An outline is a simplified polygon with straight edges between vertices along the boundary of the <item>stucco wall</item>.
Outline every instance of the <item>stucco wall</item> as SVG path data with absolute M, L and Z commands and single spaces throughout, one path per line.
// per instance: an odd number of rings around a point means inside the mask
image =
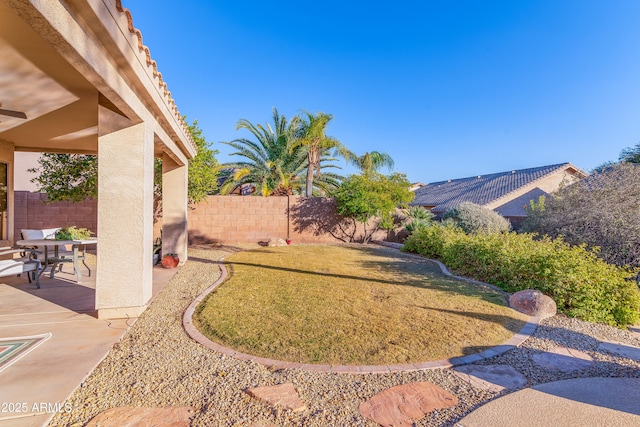
M 26 191 L 37 192 L 38 189 L 36 184 L 30 181 L 37 175 L 27 171 L 31 168 L 39 168 L 38 160 L 42 153 L 34 152 L 15 152 L 14 157 L 15 161 L 14 176 L 14 191 Z
M 0 162 L 7 164 L 7 193 L 7 199 L 6 214 L 0 213 L 0 245 L 5 246 L 10 246 L 13 238 L 13 226 L 14 216 L 13 207 L 15 203 L 14 198 L 14 181 L 13 172 L 15 163 L 14 162 L 14 144 L 0 140 Z

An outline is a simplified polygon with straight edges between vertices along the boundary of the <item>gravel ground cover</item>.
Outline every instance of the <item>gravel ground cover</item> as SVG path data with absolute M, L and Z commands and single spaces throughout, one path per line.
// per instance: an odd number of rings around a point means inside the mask
M 241 361 L 209 350 L 190 339 L 184 331 L 182 324 L 182 314 L 191 302 L 220 276 L 217 260 L 228 253 L 224 248 L 213 250 L 190 248 L 190 259 L 122 339 L 68 400 L 74 410 L 69 413 L 57 413 L 50 426 L 82 426 L 101 411 L 120 406 L 192 406 L 196 411 L 191 426 L 248 426 L 255 424 L 286 426 L 375 426 L 373 422 L 362 417 L 358 411 L 359 405 L 374 395 L 392 386 L 417 381 L 431 382 L 458 396 L 460 403 L 453 408 L 432 412 L 420 421 L 416 426 L 454 426 L 458 420 L 477 407 L 502 394 L 476 389 L 461 380 L 449 369 L 440 369 L 382 374 L 350 375 L 305 372 L 300 370 L 272 370 L 252 362 Z M 506 364 L 514 367 L 528 379 L 527 387 L 547 382 L 580 377 L 640 377 L 640 363 L 597 350 L 600 341 L 617 341 L 640 347 L 640 338 L 626 331 L 556 315 L 542 322 L 533 335 L 518 348 L 477 364 Z M 530 356 L 560 346 L 586 351 L 597 362 L 590 369 L 569 373 L 542 369 L 531 360 Z M 308 410 L 298 413 L 272 407 L 248 396 L 243 390 L 253 387 L 282 384 L 288 382 L 294 384 Z

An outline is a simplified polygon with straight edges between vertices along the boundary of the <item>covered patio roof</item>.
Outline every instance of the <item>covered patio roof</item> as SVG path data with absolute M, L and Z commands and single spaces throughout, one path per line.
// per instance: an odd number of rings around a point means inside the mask
M 98 158 L 98 274 L 96 288 L 96 307 L 101 317 L 135 316 L 144 310 L 151 294 L 153 166 L 155 156 L 163 159 L 163 252 L 178 253 L 183 263 L 187 257 L 186 243 L 187 175 L 188 160 L 195 156 L 197 149 L 149 50 L 143 45 L 141 33 L 134 28 L 131 15 L 118 0 L 71 0 L 64 2 L 45 0 L 0 0 L 0 110 L 0 162 L 8 164 L 8 244 L 20 238 L 13 235 L 13 152 L 22 151 L 97 154 Z
M 0 5 L 0 75 L 0 109 L 24 113 L 25 118 L 0 115 L 0 139 L 14 143 L 17 151 L 40 151 L 96 154 L 98 141 L 98 104 L 135 122 L 149 119 L 144 115 L 151 114 L 157 134 L 154 153 L 159 156 L 166 152 L 182 163 L 196 154 L 195 146 L 156 64 L 151 58 L 148 48 L 142 44 L 142 34 L 133 27 L 132 15 L 118 1 L 69 1 L 72 8 L 66 9 L 58 2 L 1 0 Z

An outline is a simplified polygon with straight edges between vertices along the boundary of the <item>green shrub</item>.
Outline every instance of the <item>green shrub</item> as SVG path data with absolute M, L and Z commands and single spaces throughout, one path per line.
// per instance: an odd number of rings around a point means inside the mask
M 442 219 L 452 221 L 459 227 L 469 234 L 476 233 L 497 233 L 509 231 L 511 227 L 510 222 L 498 213 L 492 210 L 470 202 L 464 202 L 447 211 L 443 214 Z
M 434 215 L 428 210 L 423 207 L 419 206 L 410 206 L 405 213 L 407 217 L 404 227 L 408 234 L 411 234 L 418 230 L 422 228 L 427 227 L 433 224 L 433 219 Z
M 637 271 L 609 264 L 597 257 L 597 250 L 588 249 L 585 245 L 571 246 L 560 238 L 553 240 L 547 237 L 535 240 L 533 234 L 499 233 L 490 234 L 482 233 L 468 235 L 461 230 L 448 226 L 436 226 L 418 230 L 405 241 L 405 250 L 419 253 L 425 256 L 439 259 L 458 274 L 496 285 L 509 292 L 514 292 L 525 289 L 536 289 L 553 298 L 561 312 L 569 316 L 593 322 L 600 322 L 621 327 L 638 322 L 640 309 L 640 293 L 634 280 Z
M 85 240 L 90 239 L 93 232 L 85 228 L 78 228 L 75 226 L 71 226 L 69 227 L 64 227 L 57 231 L 55 236 L 56 240 Z

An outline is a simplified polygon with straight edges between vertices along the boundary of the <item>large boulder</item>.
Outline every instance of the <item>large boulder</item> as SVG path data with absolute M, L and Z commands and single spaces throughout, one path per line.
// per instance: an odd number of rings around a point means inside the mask
M 557 307 L 553 299 L 537 290 L 528 289 L 517 292 L 510 296 L 509 301 L 510 307 L 518 311 L 531 316 L 537 316 L 542 318 L 553 317 L 557 312 Z
M 270 238 L 267 243 L 267 246 L 272 247 L 287 246 L 287 242 L 284 239 L 280 238 Z

